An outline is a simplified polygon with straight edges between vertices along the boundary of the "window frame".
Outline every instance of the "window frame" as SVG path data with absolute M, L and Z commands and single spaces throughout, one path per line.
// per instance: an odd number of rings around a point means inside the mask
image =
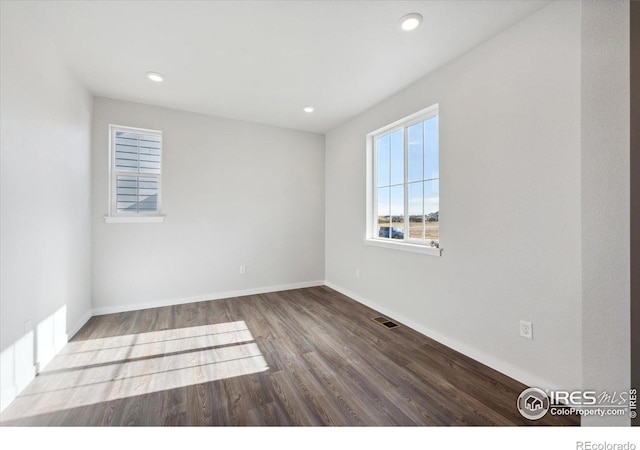
M 403 129 L 404 176 L 402 184 L 404 191 L 404 235 L 409 237 L 408 191 L 408 128 L 416 124 L 440 116 L 439 104 L 437 103 L 367 134 L 366 139 L 366 153 L 367 157 L 366 170 L 366 229 L 365 244 L 373 246 L 438 256 L 443 252 L 439 234 L 439 247 L 431 247 L 429 241 L 416 239 L 406 238 L 399 240 L 379 237 L 377 233 L 378 183 L 377 138 Z M 438 119 L 438 161 L 440 162 L 440 123 Z M 438 193 L 440 193 L 439 185 L 440 171 L 438 171 Z
M 108 215 L 105 216 L 105 223 L 137 223 L 164 222 L 165 216 L 162 212 L 162 185 L 164 150 L 164 145 L 163 132 L 160 130 L 147 129 L 121 125 L 109 124 L 109 186 Z M 116 141 L 115 136 L 116 132 L 124 132 L 159 136 L 161 141 L 160 162 L 160 174 L 118 171 L 116 169 L 116 148 L 115 150 Z M 126 213 L 118 212 L 117 207 L 117 176 L 122 176 L 154 178 L 158 179 L 157 212 L 142 212 Z

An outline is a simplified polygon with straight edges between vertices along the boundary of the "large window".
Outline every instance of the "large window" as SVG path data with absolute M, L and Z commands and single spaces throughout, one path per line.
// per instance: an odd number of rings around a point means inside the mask
M 368 135 L 369 167 L 371 172 L 368 177 L 369 188 L 368 229 L 367 237 L 369 241 L 409 244 L 405 249 L 418 246 L 436 249 L 440 248 L 439 155 L 439 123 L 438 106 L 435 105 L 411 116 L 389 125 Z
M 162 146 L 162 132 L 153 130 L 148 130 L 110 125 L 110 153 L 111 157 L 110 166 L 111 170 L 110 187 L 110 216 L 121 217 L 149 217 L 160 216 L 161 210 Z

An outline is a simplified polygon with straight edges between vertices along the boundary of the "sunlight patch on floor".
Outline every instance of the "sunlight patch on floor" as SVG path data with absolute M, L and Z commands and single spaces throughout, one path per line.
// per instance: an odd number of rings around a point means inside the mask
M 233 322 L 73 342 L 68 344 L 63 350 L 2 414 L 3 421 L 124 398 L 266 371 L 269 367 L 245 322 Z
M 228 323 L 167 330 L 122 336 L 69 343 L 47 367 L 43 374 L 48 374 L 63 371 L 78 367 L 94 367 L 102 364 L 134 361 L 159 355 L 164 355 L 254 341 L 253 336 L 243 321 Z

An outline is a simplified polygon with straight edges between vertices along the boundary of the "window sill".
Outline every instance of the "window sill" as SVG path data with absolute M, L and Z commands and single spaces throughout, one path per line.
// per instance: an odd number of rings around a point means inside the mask
M 155 216 L 105 216 L 104 219 L 105 223 L 160 223 L 165 221 L 166 216 L 162 215 Z
M 443 248 L 439 248 L 421 245 L 402 242 L 394 242 L 385 240 L 368 238 L 370 239 L 364 239 L 364 244 L 371 246 L 386 248 L 410 252 L 430 255 L 435 256 L 441 256 Z

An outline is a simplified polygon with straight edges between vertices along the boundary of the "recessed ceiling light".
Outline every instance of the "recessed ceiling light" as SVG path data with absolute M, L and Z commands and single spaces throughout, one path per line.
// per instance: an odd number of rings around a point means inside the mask
M 306 113 L 311 113 L 315 111 L 315 108 L 312 106 L 307 106 L 303 108 L 303 111 Z
M 149 79 L 155 82 L 160 82 L 164 81 L 164 76 L 156 72 L 147 72 L 146 75 Z
M 401 28 L 406 31 L 414 30 L 419 26 L 423 19 L 422 15 L 415 13 L 411 13 L 404 16 L 400 19 Z

